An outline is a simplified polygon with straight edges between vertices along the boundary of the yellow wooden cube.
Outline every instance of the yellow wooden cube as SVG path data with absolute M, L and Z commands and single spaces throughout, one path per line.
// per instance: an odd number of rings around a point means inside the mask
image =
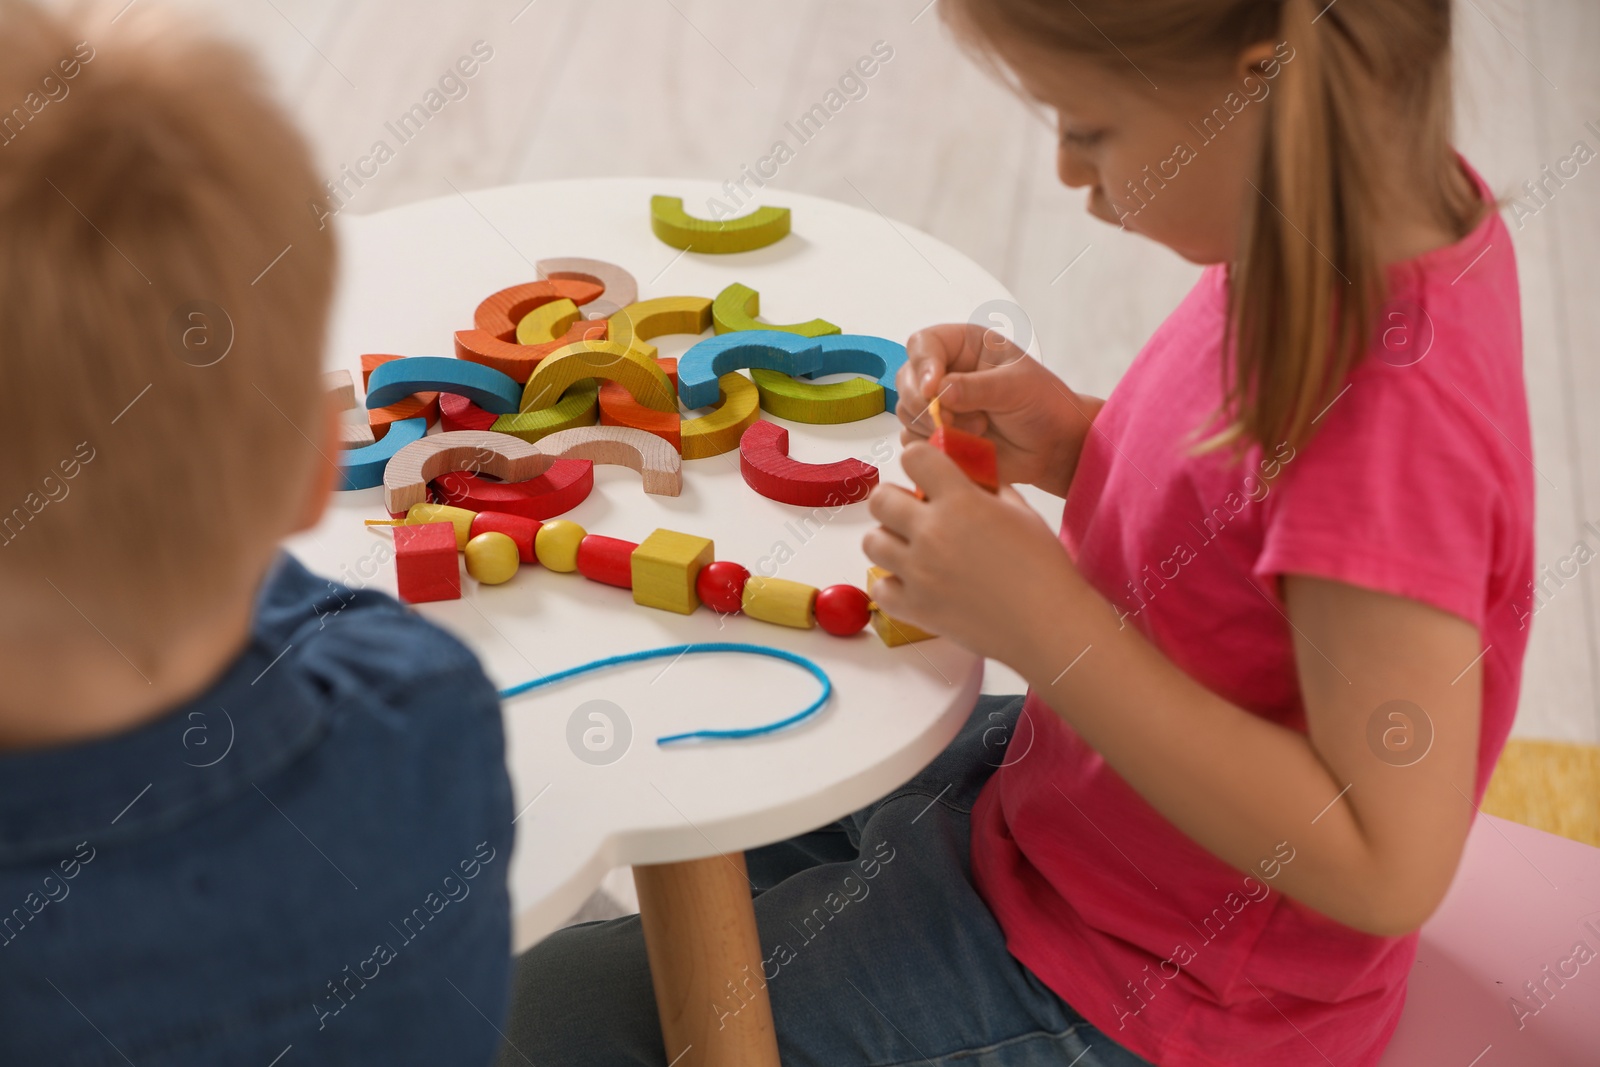
M 630 557 L 633 595 L 635 603 L 683 614 L 691 614 L 700 604 L 696 589 L 696 581 L 700 570 L 714 559 L 714 543 L 710 539 L 657 528 L 634 550 Z
M 871 615 L 872 627 L 887 647 L 894 647 L 932 638 L 937 636 L 904 622 L 892 618 L 874 606 Z M 873 596 L 875 584 L 892 574 L 883 568 L 874 566 L 869 568 L 867 574 L 867 591 L 869 599 Z
M 762 621 L 799 628 L 811 628 L 815 623 L 813 607 L 818 591 L 816 587 L 788 580 L 751 575 L 745 582 L 742 593 L 741 611 L 748 616 Z

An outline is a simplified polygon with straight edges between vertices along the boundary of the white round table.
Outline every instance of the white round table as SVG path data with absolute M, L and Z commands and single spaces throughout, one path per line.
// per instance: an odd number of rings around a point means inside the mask
M 657 736 L 700 728 L 745 726 L 786 717 L 814 699 L 819 684 L 799 667 L 769 659 L 718 653 L 633 664 L 534 691 L 505 703 L 507 757 L 516 797 L 516 844 L 510 877 L 519 950 L 558 927 L 614 867 L 634 864 L 669 1051 L 681 1063 L 777 1063 L 768 1011 L 740 1012 L 737 1022 L 765 1031 L 709 1040 L 712 1004 L 745 961 L 760 969 L 742 851 L 816 828 L 885 795 L 923 767 L 951 739 L 977 699 L 983 661 L 942 638 L 889 649 L 868 629 L 847 640 L 702 609 L 687 617 L 634 605 L 629 591 L 528 565 L 506 585 L 481 587 L 464 575 L 462 598 L 416 608 L 470 644 L 500 687 L 605 656 L 684 642 L 733 641 L 775 645 L 817 660 L 835 681 L 834 697 L 814 719 L 779 733 L 747 740 L 656 746 Z M 727 195 L 710 181 L 608 179 L 528 184 L 440 198 L 364 217 L 340 216 L 341 284 L 328 346 L 328 367 L 359 373 L 359 354 L 451 355 L 454 330 L 471 328 L 474 307 L 489 292 L 534 278 L 538 258 L 581 256 L 619 263 L 638 278 L 641 299 L 674 295 L 713 296 L 735 281 L 760 291 L 762 318 L 779 324 L 822 316 L 844 329 L 903 341 L 916 328 L 940 321 L 965 321 L 985 302 L 1012 299 L 1000 283 L 956 250 L 874 212 L 799 194 L 760 189 L 753 202 L 792 208 L 793 233 L 768 248 L 729 256 L 682 253 L 653 237 L 648 213 L 651 194 L 682 196 L 687 211 L 705 216 L 708 198 Z M 596 466 L 594 493 L 565 517 L 596 533 L 638 542 L 659 526 L 714 539 L 716 558 L 819 587 L 842 582 L 866 587 L 861 535 L 874 525 L 864 504 L 812 510 L 773 502 L 744 484 L 735 452 L 685 463 L 681 496 L 650 497 L 630 469 Z M 381 488 L 337 494 L 322 523 L 288 545 L 309 567 L 331 578 L 395 593 L 390 534 L 361 520 L 385 517 Z M 898 422 L 887 412 L 862 422 L 822 426 L 786 422 L 795 459 L 823 463 L 852 455 L 878 464 L 884 480 L 908 484 L 899 468 Z M 657 338 L 662 356 L 677 356 L 697 338 Z

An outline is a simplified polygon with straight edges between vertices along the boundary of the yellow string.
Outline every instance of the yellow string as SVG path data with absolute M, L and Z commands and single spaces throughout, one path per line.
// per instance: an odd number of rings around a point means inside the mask
M 929 401 L 928 411 L 936 429 L 939 430 L 943 428 L 943 423 L 940 408 L 939 398 L 936 396 Z

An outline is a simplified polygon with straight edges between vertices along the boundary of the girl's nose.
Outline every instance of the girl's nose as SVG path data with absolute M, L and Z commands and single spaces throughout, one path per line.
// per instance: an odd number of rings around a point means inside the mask
M 1098 170 L 1069 147 L 1064 145 L 1057 148 L 1057 171 L 1060 182 L 1071 189 L 1091 186 L 1098 184 Z

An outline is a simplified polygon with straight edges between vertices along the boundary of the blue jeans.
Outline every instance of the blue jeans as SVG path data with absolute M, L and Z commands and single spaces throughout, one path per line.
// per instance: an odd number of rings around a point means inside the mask
M 969 861 L 970 811 L 983 785 L 999 762 L 1022 706 L 1022 696 L 983 696 L 958 737 L 921 773 L 890 795 L 832 825 L 747 854 L 766 979 L 785 1067 L 911 1067 L 1033 1067 L 1150 1067 L 1094 1028 L 1007 952 L 1004 934 L 972 886 Z M 561 929 L 520 957 L 502 1065 L 666 1065 L 639 918 L 630 917 Z M 725 998 L 709 1008 L 719 1019 L 742 1010 L 742 991 L 730 982 Z

